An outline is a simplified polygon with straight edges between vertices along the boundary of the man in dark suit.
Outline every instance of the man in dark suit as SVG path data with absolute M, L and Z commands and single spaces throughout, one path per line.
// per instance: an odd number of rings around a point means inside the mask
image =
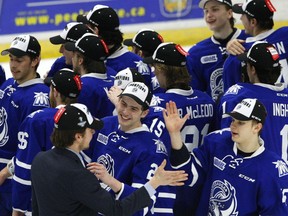
M 51 140 L 55 148 L 48 151 L 39 153 L 35 158 L 32 164 L 31 172 L 33 193 L 32 198 L 33 216 L 42 215 L 51 215 L 55 216 L 60 215 L 67 215 L 71 216 L 76 215 L 95 215 L 99 212 L 106 215 L 131 215 L 135 212 L 147 206 L 152 204 L 151 197 L 156 193 L 155 189 L 161 185 L 183 185 L 182 181 L 187 180 L 187 175 L 182 171 L 165 171 L 164 168 L 166 162 L 164 161 L 155 173 L 154 177 L 142 187 L 126 198 L 121 200 L 117 200 L 108 192 L 101 188 L 98 178 L 104 183 L 111 185 L 111 189 L 117 194 L 117 198 L 121 199 L 121 193 L 125 194 L 125 185 L 109 175 L 102 165 L 98 168 L 87 170 L 80 155 L 80 151 L 88 148 L 95 130 L 99 130 L 103 125 L 102 121 L 93 118 L 86 106 L 82 104 L 76 103 L 62 108 L 58 110 L 54 117 L 54 130 L 51 137 Z

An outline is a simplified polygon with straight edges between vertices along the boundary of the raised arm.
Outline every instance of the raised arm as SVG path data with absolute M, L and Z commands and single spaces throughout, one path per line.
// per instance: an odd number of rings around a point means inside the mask
M 160 186 L 170 185 L 171 186 L 181 186 L 185 184 L 182 182 L 187 180 L 188 173 L 187 175 L 183 170 L 175 171 L 168 171 L 164 169 L 166 165 L 166 160 L 163 160 L 163 161 L 156 171 L 154 176 L 152 177 L 148 183 L 155 189 L 156 189 Z M 94 162 L 87 164 L 87 168 L 90 172 L 94 173 L 96 177 L 111 188 L 115 193 L 119 192 L 122 188 L 122 183 L 109 174 L 103 165 L 95 162 Z
M 171 141 L 172 148 L 178 150 L 182 148 L 183 144 L 180 131 L 187 119 L 188 119 L 189 115 L 188 113 L 182 118 L 180 118 L 175 102 L 171 101 L 170 100 L 167 104 L 166 102 L 166 109 L 163 110 L 163 115 L 166 127 L 169 133 Z

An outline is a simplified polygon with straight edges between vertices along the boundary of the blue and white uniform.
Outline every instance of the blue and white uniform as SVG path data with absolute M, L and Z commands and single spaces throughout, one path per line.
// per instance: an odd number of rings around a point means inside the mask
M 183 147 L 180 151 L 172 152 L 175 157 L 171 162 L 174 167 L 178 169 L 183 169 L 189 174 L 189 178 L 185 183 L 191 187 L 202 187 L 202 192 L 193 196 L 201 196 L 198 208 L 197 215 L 201 216 L 214 215 L 272 215 L 283 216 L 288 215 L 288 168 L 287 163 L 274 153 L 264 148 L 264 143 L 260 141 L 262 144 L 251 156 L 245 157 L 239 155 L 236 144 L 231 140 L 231 130 L 227 128 L 220 131 L 216 131 L 206 136 L 203 145 L 194 149 L 190 156 L 187 150 L 183 152 Z
M 256 41 L 265 41 L 274 45 L 279 54 L 280 58 L 279 61 L 282 67 L 281 74 L 277 82 L 285 83 L 286 88 L 288 84 L 288 41 L 287 37 L 288 33 L 288 27 L 283 27 L 276 30 L 270 30 L 260 34 L 254 37 L 247 37 L 245 42 L 243 45 L 247 51 Z M 233 55 L 229 55 L 224 64 L 223 70 L 223 74 L 224 90 L 225 91 L 230 87 L 235 84 L 241 81 L 242 74 L 242 70 L 241 61 L 237 57 Z
M 25 82 L 19 85 L 17 83 L 12 77 L 2 84 L 0 92 L 0 160 L 0 168 L 1 170 L 6 166 L 8 162 L 16 153 L 17 149 L 17 145 L 22 145 L 21 143 L 19 144 L 17 137 L 19 128 L 21 123 L 25 118 L 29 114 L 36 110 L 46 108 L 50 106 L 49 99 L 49 87 L 45 85 L 42 79 L 38 78 L 33 79 Z M 0 187 L 0 193 L 4 192 L 11 193 L 11 180 L 9 177 Z
M 276 86 L 265 84 L 258 83 L 254 84 L 244 83 L 239 83 L 230 87 L 225 93 L 221 99 L 218 109 L 218 117 L 221 121 L 221 128 L 229 127 L 231 121 L 231 117 L 221 118 L 223 113 L 231 112 L 238 102 L 245 98 L 256 98 L 263 103 L 266 108 L 268 114 L 267 115 L 264 126 L 261 133 L 261 136 L 265 142 L 265 148 L 270 150 L 276 153 L 280 156 L 285 160 L 288 160 L 288 89 L 282 85 Z
M 192 88 L 205 92 L 212 97 L 214 101 L 217 101 L 218 95 L 224 92 L 223 82 L 222 78 L 223 70 L 223 64 L 227 57 L 226 46 L 228 40 L 223 43 L 219 43 L 213 36 L 211 37 L 199 42 L 190 48 L 188 52 L 189 54 L 187 57 L 187 66 L 189 73 L 191 76 L 191 84 Z M 237 29 L 233 35 L 232 35 L 231 39 L 245 39 L 247 36 L 244 31 Z
M 131 186 L 129 190 L 125 189 L 125 194 L 128 195 L 145 184 L 145 183 L 151 179 L 155 171 L 164 159 L 168 159 L 166 169 L 171 169 L 168 157 L 167 149 L 161 140 L 149 131 L 148 127 L 144 125 L 127 132 L 120 131 L 117 116 L 103 118 L 104 126 L 101 130 L 96 132 L 94 136 L 97 141 L 93 139 L 90 145 L 90 151 L 92 151 L 91 159 L 104 165 L 109 173 L 117 179 L 125 184 Z M 153 198 L 153 204 L 150 206 L 135 214 L 136 215 L 173 215 L 173 207 L 176 195 L 175 192 L 175 187 L 167 186 L 162 186 L 157 189 L 157 192 Z
M 46 151 L 52 148 L 52 144 L 50 139 L 54 126 L 54 116 L 60 106 L 57 108 L 47 108 L 40 110 L 35 111 L 26 117 L 22 123 L 19 129 L 18 136 L 18 148 L 17 153 L 14 160 L 15 168 L 15 173 L 13 177 L 12 198 L 12 205 L 14 209 L 23 212 L 32 212 L 31 201 L 32 194 L 31 191 L 31 165 L 34 158 L 37 154 L 42 151 Z
M 82 86 L 82 88 L 79 96 L 78 97 L 78 102 L 86 105 L 90 111 L 92 115 L 98 118 L 102 118 L 107 116 L 111 116 L 113 112 L 114 108 L 114 106 L 108 98 L 107 94 L 109 89 L 113 86 L 114 82 L 112 79 L 107 76 L 107 74 L 95 73 L 88 73 L 81 76 Z

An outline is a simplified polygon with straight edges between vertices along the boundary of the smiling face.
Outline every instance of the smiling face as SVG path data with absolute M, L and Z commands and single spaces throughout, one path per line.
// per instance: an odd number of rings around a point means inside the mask
M 219 32 L 223 29 L 224 30 L 230 27 L 230 21 L 229 21 L 233 14 L 232 13 L 232 9 L 227 9 L 225 5 L 217 1 L 211 0 L 206 3 L 203 10 L 204 10 L 204 18 L 207 25 L 211 31 L 215 32 Z
M 142 106 L 135 101 L 135 100 L 130 97 L 126 96 L 122 96 L 121 98 L 120 96 L 119 102 L 117 107 L 118 117 L 118 121 L 120 125 L 121 130 L 125 132 L 134 129 L 138 127 L 141 127 L 142 123 L 141 122 L 141 118 L 143 118 L 148 114 L 149 110 L 150 109 L 148 109 L 144 111 L 143 110 Z
M 31 59 L 28 55 L 25 55 L 21 57 L 17 57 L 11 54 L 9 54 L 10 59 L 9 63 L 11 72 L 13 77 L 17 82 L 19 84 L 21 84 L 27 81 L 36 77 L 36 64 L 37 66 L 40 60 L 40 57 L 36 57 L 35 59 Z

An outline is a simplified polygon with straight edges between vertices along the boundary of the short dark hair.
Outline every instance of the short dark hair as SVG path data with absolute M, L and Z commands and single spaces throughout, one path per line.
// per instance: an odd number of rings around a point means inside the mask
M 277 82 L 279 75 L 280 77 L 281 71 L 281 67 L 280 63 L 276 68 L 270 68 L 272 69 L 267 68 L 266 69 L 264 65 L 263 68 L 256 68 L 250 61 L 249 63 L 254 66 L 256 70 L 257 76 L 260 82 L 263 83 L 273 85 Z
M 252 17 L 247 14 L 246 13 L 247 18 L 249 21 L 253 19 L 253 18 L 256 19 L 258 27 L 263 30 L 269 30 L 273 28 L 274 26 L 274 21 L 273 19 L 261 20 L 260 20 L 257 18 Z
M 52 143 L 55 147 L 64 148 L 71 146 L 75 140 L 75 135 L 76 133 L 80 133 L 80 134 L 84 135 L 85 133 L 86 128 L 79 130 L 59 130 L 56 128 L 54 128 L 52 133 L 50 139 Z

